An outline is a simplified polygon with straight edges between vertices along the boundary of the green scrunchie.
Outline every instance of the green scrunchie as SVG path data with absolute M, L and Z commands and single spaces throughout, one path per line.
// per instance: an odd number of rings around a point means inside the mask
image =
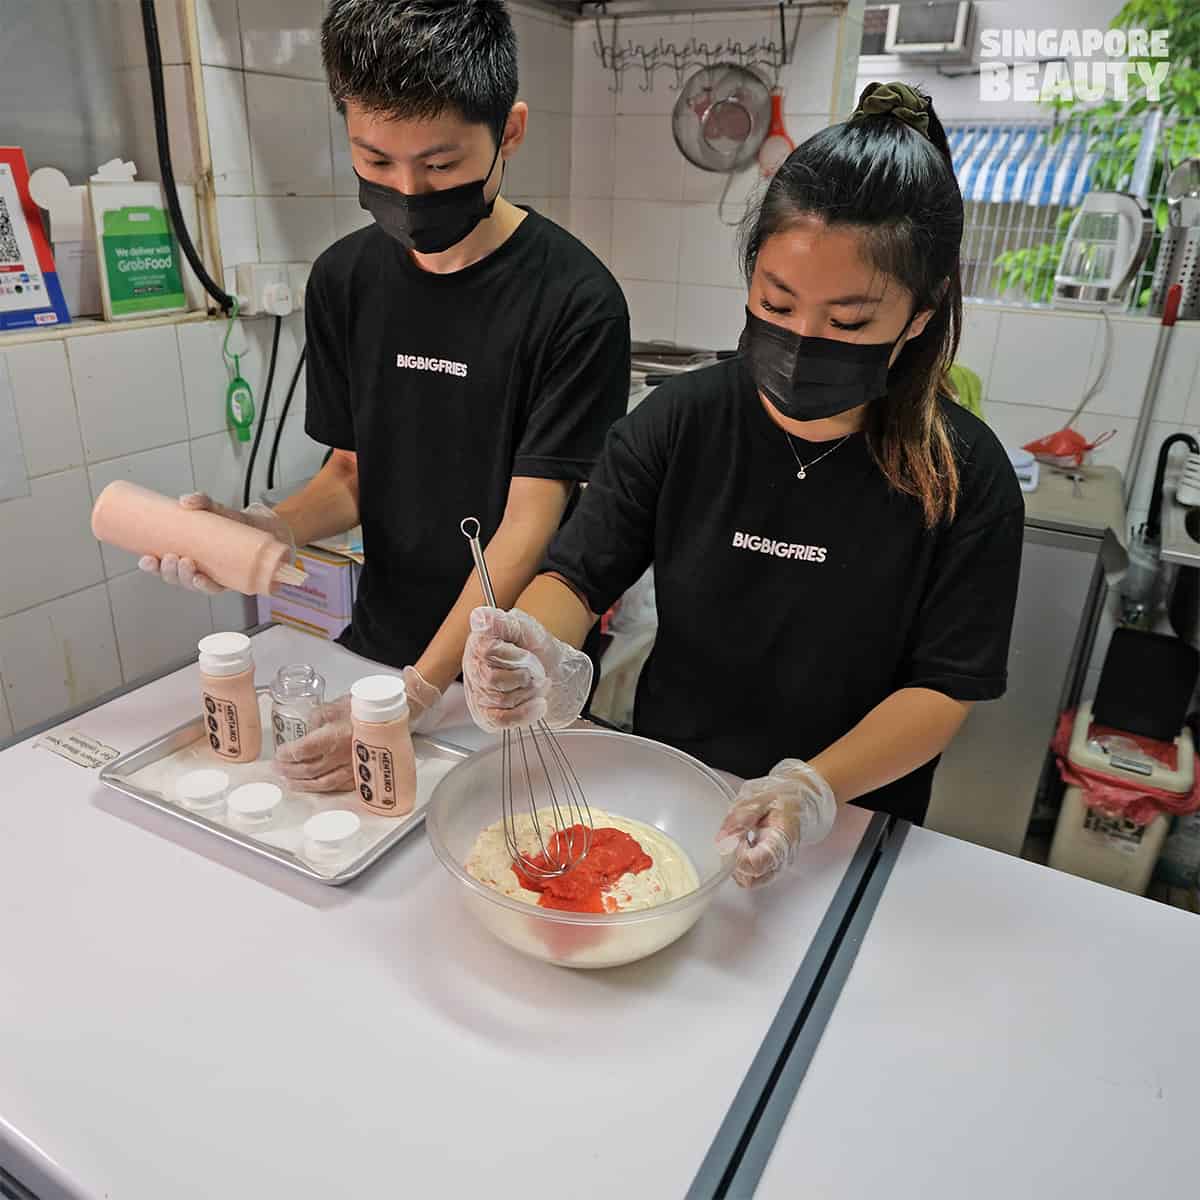
M 885 83 L 871 83 L 863 90 L 857 107 L 848 120 L 850 124 L 874 116 L 887 114 L 894 117 L 926 137 L 929 137 L 929 117 L 927 103 L 921 95 L 907 85 L 897 82 Z

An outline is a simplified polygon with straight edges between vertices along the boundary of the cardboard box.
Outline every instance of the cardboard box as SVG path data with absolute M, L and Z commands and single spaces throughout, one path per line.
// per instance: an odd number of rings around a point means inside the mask
M 258 615 L 261 622 L 275 621 L 329 640 L 336 638 L 349 624 L 361 569 L 357 562 L 322 549 L 307 546 L 298 550 L 295 561 L 308 574 L 305 583 L 299 586 L 281 585 L 273 596 L 258 598 Z

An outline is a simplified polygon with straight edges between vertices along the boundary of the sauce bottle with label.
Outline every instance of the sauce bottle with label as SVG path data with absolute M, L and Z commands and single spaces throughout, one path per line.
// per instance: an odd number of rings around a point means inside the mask
M 261 720 L 254 682 L 254 667 L 250 639 L 240 632 L 222 632 L 207 636 L 199 641 L 199 663 L 206 735 L 213 752 L 226 761 L 240 763 L 256 761 L 260 753 L 262 744 Z
M 351 688 L 352 752 L 356 787 L 360 801 L 372 812 L 389 817 L 405 816 L 413 810 L 416 794 L 416 766 L 408 719 L 409 712 L 404 681 L 399 676 L 373 675 L 357 680 Z
M 293 664 L 281 667 L 271 685 L 272 707 L 272 730 L 276 749 L 286 743 L 299 740 L 314 728 L 318 710 L 324 701 L 324 679 L 310 664 Z

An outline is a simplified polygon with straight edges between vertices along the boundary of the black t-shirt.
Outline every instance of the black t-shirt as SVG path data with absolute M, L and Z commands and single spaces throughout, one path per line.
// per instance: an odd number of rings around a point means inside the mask
M 306 293 L 307 432 L 316 442 L 357 453 L 365 561 L 351 624 L 341 640 L 354 652 L 397 667 L 416 661 L 451 608 L 473 567 L 459 524 L 466 515 L 479 517 L 484 545 L 500 525 L 512 476 L 586 481 L 609 426 L 627 409 L 630 337 L 627 305 L 613 277 L 583 245 L 559 227 L 531 211 L 507 241 L 479 263 L 446 276 L 423 272 L 395 240 L 373 225 L 341 239 L 316 260 Z
M 784 432 L 771 422 L 740 359 L 671 379 L 612 429 L 595 472 L 572 518 L 552 543 L 545 568 L 568 579 L 600 614 L 653 562 L 659 625 L 656 643 L 638 684 L 634 731 L 676 746 L 709 763 L 747 777 L 759 777 L 786 756 L 810 759 L 844 734 L 892 692 L 907 685 L 928 688 L 967 702 L 1002 695 L 1022 544 L 1023 502 L 1008 456 L 986 425 L 949 400 L 944 405 L 960 458 L 961 489 L 955 521 L 929 531 L 917 500 L 894 491 L 871 459 L 863 435 L 856 433 L 811 468 L 802 482 Z M 921 821 L 928 803 L 934 763 L 862 799 L 864 805 Z M 836 443 L 808 444 L 794 441 L 802 462 L 810 463 Z

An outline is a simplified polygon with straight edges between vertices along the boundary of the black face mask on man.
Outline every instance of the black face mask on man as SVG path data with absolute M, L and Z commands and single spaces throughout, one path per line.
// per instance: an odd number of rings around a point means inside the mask
M 871 402 L 886 395 L 890 355 L 906 334 L 911 318 L 894 343 L 858 343 L 801 335 L 759 318 L 746 309 L 746 324 L 737 349 L 747 363 L 755 385 L 784 417 L 802 422 L 827 418 Z
M 500 155 L 500 140 L 498 136 L 496 152 L 485 178 L 442 190 L 411 194 L 358 177 L 360 207 L 369 212 L 380 227 L 407 248 L 422 254 L 440 254 L 465 239 L 481 221 L 491 215 L 496 200 L 485 200 L 485 188 Z

